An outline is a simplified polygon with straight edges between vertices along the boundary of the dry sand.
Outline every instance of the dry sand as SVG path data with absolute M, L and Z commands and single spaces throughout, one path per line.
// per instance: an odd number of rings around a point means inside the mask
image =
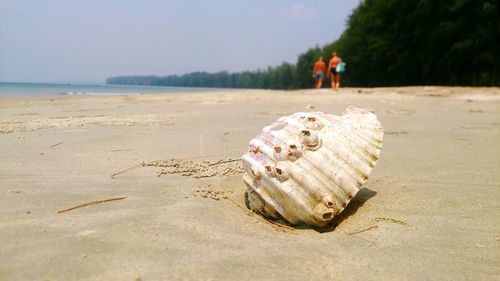
M 500 262 L 500 88 L 483 88 L 408 87 L 404 88 L 345 89 L 335 95 L 328 90 L 290 92 L 246 90 L 212 93 L 98 97 L 92 96 L 0 99 L 0 280 L 456 280 L 500 280 Z M 281 116 L 300 111 L 322 111 L 339 114 L 349 105 L 369 108 L 377 114 L 386 130 L 381 158 L 366 185 L 328 231 L 322 233 L 312 229 L 300 228 L 289 230 L 271 224 L 244 209 L 244 187 L 237 158 L 247 149 L 248 142 L 263 127 Z M 127 195 L 123 200 L 106 202 L 57 214 L 59 210 L 86 202 Z M 112 174 L 135 165 L 140 166 L 111 178 Z

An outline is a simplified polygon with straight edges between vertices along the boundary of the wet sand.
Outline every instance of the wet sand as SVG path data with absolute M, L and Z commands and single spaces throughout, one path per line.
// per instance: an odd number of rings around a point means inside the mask
M 239 90 L 224 92 L 130 96 L 61 96 L 34 98 L 0 99 L 0 280 L 462 280 L 498 280 L 500 276 L 500 189 L 500 88 L 405 87 L 397 88 L 341 89 L 339 94 L 327 90 L 281 91 Z M 245 209 L 243 196 L 246 188 L 242 181 L 238 158 L 246 151 L 248 143 L 262 128 L 281 116 L 300 111 L 322 111 L 339 114 L 350 105 L 372 109 L 382 123 L 385 133 L 382 154 L 366 185 L 326 232 L 300 227 L 291 230 L 271 224 Z M 124 196 L 125 199 L 101 203 L 61 213 L 57 211 L 86 202 Z

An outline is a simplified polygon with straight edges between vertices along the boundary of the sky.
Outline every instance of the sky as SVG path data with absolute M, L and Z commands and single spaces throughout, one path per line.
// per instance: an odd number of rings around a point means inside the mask
M 45 82 L 49 83 L 72 82 L 103 82 L 108 77 L 122 75 L 167 75 L 203 71 L 212 72 L 226 70 L 230 72 L 261 69 L 287 62 L 295 63 L 299 54 L 316 45 L 322 46 L 337 40 L 345 28 L 347 19 L 360 0 L 312 0 L 304 1 L 270 0 L 147 0 L 0 0 L 0 82 Z

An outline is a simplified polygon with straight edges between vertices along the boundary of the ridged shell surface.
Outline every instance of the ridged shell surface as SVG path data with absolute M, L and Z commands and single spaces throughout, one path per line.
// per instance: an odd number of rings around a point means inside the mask
M 383 140 L 383 128 L 374 114 L 367 110 L 349 106 L 340 116 L 320 112 L 296 113 L 279 119 L 269 126 L 265 127 L 259 135 L 250 141 L 248 152 L 243 155 L 244 181 L 248 188 L 245 197 L 247 207 L 267 218 L 274 219 L 283 218 L 291 224 L 306 224 L 317 227 L 322 227 L 328 224 L 334 217 L 342 212 L 366 181 L 380 154 Z

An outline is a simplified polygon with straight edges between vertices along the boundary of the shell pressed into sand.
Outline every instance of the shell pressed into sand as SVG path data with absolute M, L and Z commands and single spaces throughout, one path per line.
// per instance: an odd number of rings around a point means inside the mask
M 306 224 L 318 227 L 323 227 L 341 212 L 364 184 L 380 155 L 383 138 L 383 128 L 374 114 L 364 109 L 350 107 L 340 116 L 320 112 L 296 113 L 279 119 L 269 126 L 265 127 L 259 135 L 250 141 L 249 150 L 242 157 L 245 172 L 243 179 L 248 188 L 245 197 L 247 207 L 267 218 L 274 219 L 283 218 L 292 224 Z

